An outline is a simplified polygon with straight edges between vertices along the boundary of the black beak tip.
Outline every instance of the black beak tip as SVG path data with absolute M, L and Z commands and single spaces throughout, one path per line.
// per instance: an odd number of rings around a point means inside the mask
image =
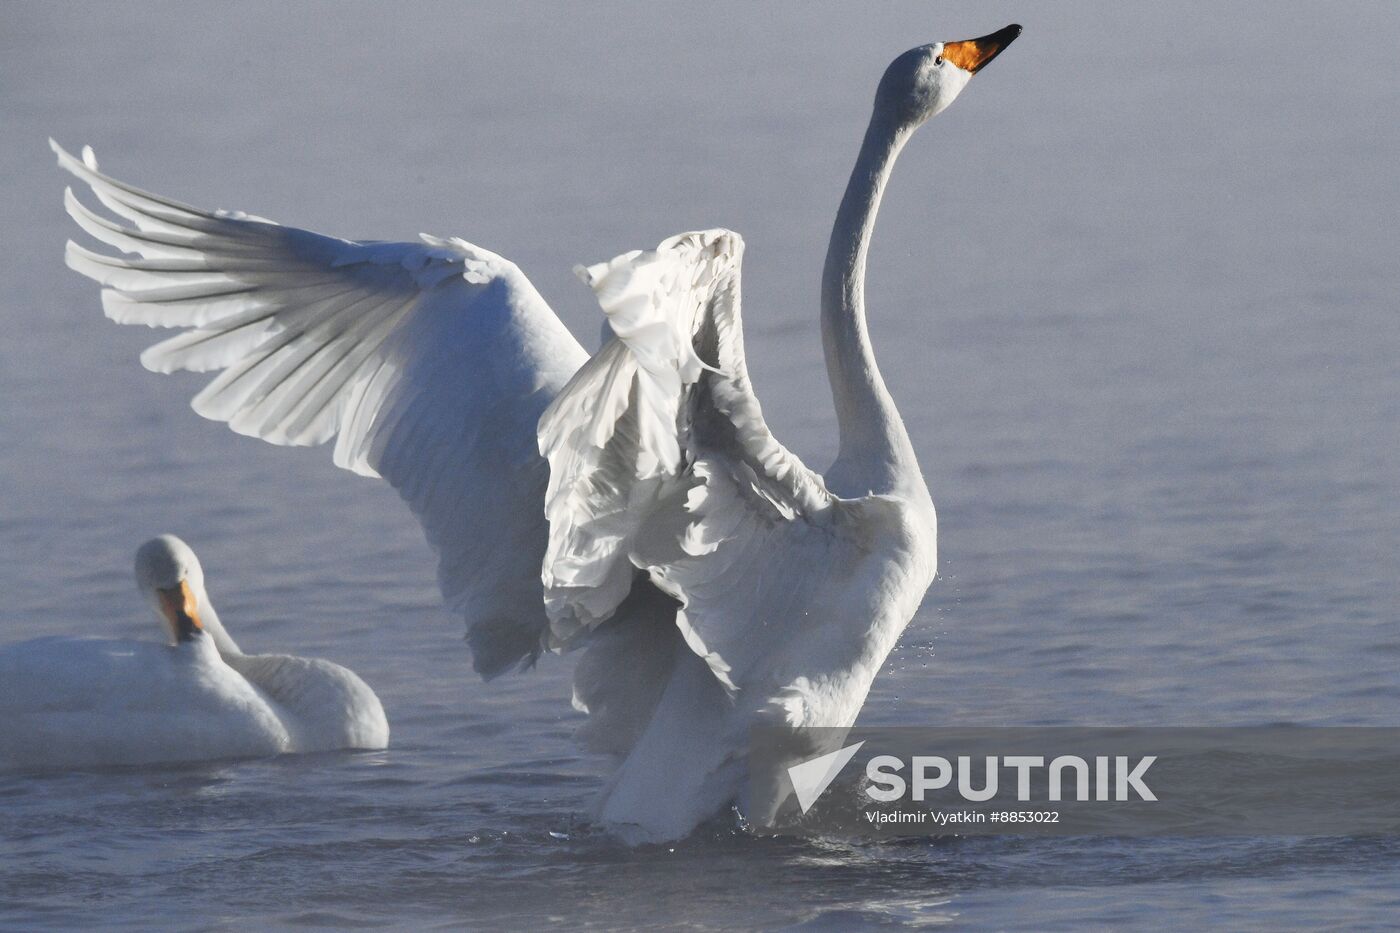
M 990 51 L 969 69 L 975 74 L 997 57 L 1022 33 L 1022 27 L 1018 24 L 1011 24 L 995 32 L 975 41 L 980 51 L 984 48 Z

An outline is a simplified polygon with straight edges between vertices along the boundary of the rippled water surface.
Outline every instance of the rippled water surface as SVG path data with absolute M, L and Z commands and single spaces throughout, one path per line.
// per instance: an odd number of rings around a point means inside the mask
M 93 286 L 62 268 L 61 178 L 44 143 L 92 144 L 115 175 L 201 205 L 236 208 L 347 237 L 464 236 L 515 259 L 590 346 L 599 315 L 568 270 L 691 227 L 729 225 L 747 236 L 746 321 L 751 371 L 775 433 L 812 463 L 826 464 L 835 444 L 814 312 L 825 236 L 883 64 L 909 45 L 981 34 L 1015 20 L 1026 34 L 908 147 L 882 213 L 869 281 L 873 336 L 941 511 L 941 575 L 873 690 L 862 721 L 889 724 L 1396 724 L 1400 701 L 1400 411 L 1396 156 L 1400 135 L 1400 12 L 1388 5 L 880 4 L 467 8 L 455 5 L 0 5 L 0 325 L 0 631 L 7 642 L 56 632 L 158 638 L 130 582 L 130 554 L 144 536 L 170 529 L 198 549 L 223 618 L 245 647 L 327 657 L 352 667 L 381 693 L 393 727 L 389 751 L 106 773 L 0 777 L 0 927 L 427 926 L 848 929 L 869 926 L 1376 926 L 1397 915 L 1400 847 L 1388 840 L 977 840 L 867 845 L 752 840 L 720 824 L 675 847 L 628 851 L 583 821 L 604 769 L 573 747 L 568 657 L 487 686 L 472 679 L 460 625 L 439 608 L 428 547 L 391 490 L 333 469 L 327 451 L 275 450 L 198 419 L 184 404 L 201 380 L 144 374 L 134 357 L 154 335 L 105 322 Z

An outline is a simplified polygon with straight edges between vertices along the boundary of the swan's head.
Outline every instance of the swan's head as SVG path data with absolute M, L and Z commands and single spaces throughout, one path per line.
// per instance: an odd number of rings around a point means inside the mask
M 135 562 L 135 576 L 138 587 L 148 598 L 166 624 L 174 643 L 189 641 L 204 631 L 199 614 L 199 598 L 203 591 L 203 572 L 197 557 L 187 544 L 173 535 L 165 534 L 146 542 L 137 551 Z
M 981 38 L 956 42 L 934 43 L 912 49 L 896 58 L 888 67 L 879 85 L 876 97 L 877 108 L 893 117 L 901 126 L 916 127 L 943 110 L 956 98 L 974 74 L 1004 50 L 1021 32 L 1021 26 L 1014 24 Z

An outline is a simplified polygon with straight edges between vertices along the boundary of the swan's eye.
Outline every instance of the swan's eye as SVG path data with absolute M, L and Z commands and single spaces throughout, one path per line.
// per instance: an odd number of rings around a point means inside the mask
M 934 61 L 935 66 L 941 66 L 945 60 L 941 56 L 937 56 Z

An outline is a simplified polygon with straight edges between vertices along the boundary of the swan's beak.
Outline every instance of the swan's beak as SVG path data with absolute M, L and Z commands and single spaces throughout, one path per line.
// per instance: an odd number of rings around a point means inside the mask
M 177 587 L 156 589 L 161 612 L 166 620 L 177 643 L 190 640 L 196 632 L 202 631 L 202 624 L 198 616 L 197 599 L 187 581 L 182 580 Z
M 975 73 L 991 61 L 1020 35 L 1022 28 L 1019 24 L 1013 24 L 982 38 L 944 44 L 942 57 L 957 66 L 971 73 Z

